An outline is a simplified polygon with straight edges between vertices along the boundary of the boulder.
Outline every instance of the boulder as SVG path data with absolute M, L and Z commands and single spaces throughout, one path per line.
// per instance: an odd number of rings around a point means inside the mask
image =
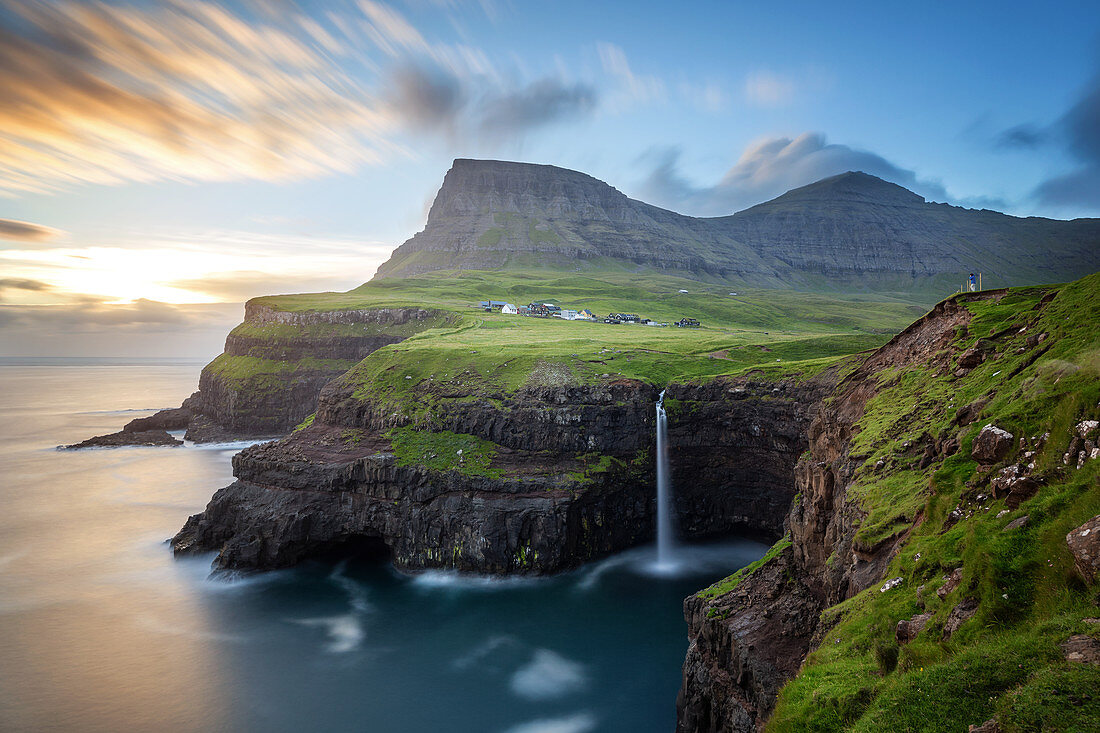
M 1024 515 L 1007 524 L 1002 531 L 1010 531 L 1022 528 L 1028 524 L 1029 520 L 1029 515 Z
M 975 346 L 962 353 L 957 360 L 957 365 L 962 368 L 971 369 L 981 364 L 984 360 L 984 353 Z
M 1085 420 L 1078 423 L 1075 428 L 1076 435 L 1083 440 L 1095 436 L 1100 429 L 1100 421 L 1094 420 Z
M 1060 645 L 1066 660 L 1070 662 L 1085 663 L 1095 665 L 1100 665 L 1100 642 L 1090 636 L 1083 634 L 1078 634 L 1070 637 Z
M 977 420 L 982 410 L 988 402 L 988 398 L 980 398 L 958 409 L 955 416 L 954 420 L 957 425 L 962 426 L 969 425 Z
M 955 569 L 949 574 L 944 576 L 945 583 L 935 591 L 937 595 L 941 600 L 956 589 L 961 582 L 963 568 L 960 567 Z
M 996 719 L 990 719 L 979 725 L 970 725 L 968 728 L 968 733 L 1002 733 L 1002 729 L 999 725 Z
M 1075 568 L 1087 584 L 1094 582 L 1100 569 L 1100 514 L 1066 534 L 1066 543 L 1074 558 Z
M 974 616 L 978 609 L 979 605 L 977 600 L 972 598 L 966 598 L 953 608 L 944 626 L 943 635 L 944 640 L 948 639 L 967 621 Z
M 1014 447 L 1015 438 L 1011 433 L 991 424 L 986 424 L 974 440 L 972 448 L 972 457 L 982 464 L 992 464 L 1004 459 Z
M 909 619 L 903 619 L 899 621 L 896 627 L 895 632 L 896 641 L 900 644 L 905 644 L 915 639 L 932 617 L 932 613 L 924 613 L 915 615 Z

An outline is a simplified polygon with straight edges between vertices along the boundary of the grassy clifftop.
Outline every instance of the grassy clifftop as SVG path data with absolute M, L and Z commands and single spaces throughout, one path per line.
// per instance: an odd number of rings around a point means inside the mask
M 1075 633 L 1100 641 L 1100 587 L 1076 572 L 1066 533 L 1100 513 L 1100 458 L 1078 464 L 1077 449 L 1066 459 L 1080 422 L 1100 417 L 1100 273 L 1064 286 L 1016 289 L 999 298 L 960 302 L 973 313 L 968 326 L 957 329 L 951 350 L 927 361 L 877 373 L 878 393 L 867 402 L 849 456 L 861 462 L 846 497 L 858 510 L 855 550 L 869 551 L 897 537 L 905 538 L 881 582 L 823 612 L 821 645 L 807 657 L 798 676 L 781 691 L 768 731 L 961 731 L 995 717 L 1002 731 L 1094 731 L 1100 718 L 1100 667 L 1068 659 L 1060 645 Z M 973 454 L 976 437 L 989 424 L 1013 434 L 994 460 Z M 957 450 L 944 450 L 930 461 L 926 446 L 957 441 Z M 897 629 L 903 620 L 911 631 Z

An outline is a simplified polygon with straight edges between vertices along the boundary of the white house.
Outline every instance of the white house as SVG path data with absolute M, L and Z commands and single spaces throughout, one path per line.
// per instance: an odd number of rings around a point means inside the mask
M 562 309 L 556 316 L 565 320 L 578 320 L 578 312 L 575 310 L 566 309 Z
M 516 305 L 509 303 L 505 303 L 500 310 L 502 314 L 514 315 L 518 314 L 518 310 Z

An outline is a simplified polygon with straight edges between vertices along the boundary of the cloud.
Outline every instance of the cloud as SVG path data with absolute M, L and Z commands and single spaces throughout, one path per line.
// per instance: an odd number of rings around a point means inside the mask
M 744 93 L 747 101 L 754 106 L 767 107 L 774 107 L 783 106 L 793 101 L 797 87 L 795 81 L 789 77 L 765 70 L 751 73 L 746 79 Z
M 1079 98 L 1051 129 L 1050 133 L 1063 143 L 1067 152 L 1077 163 L 1076 169 L 1042 182 L 1032 193 L 1036 200 L 1045 205 L 1058 209 L 1075 208 L 1096 211 L 1100 206 L 1100 73 L 1096 73 L 1082 91 Z
M 169 287 L 200 293 L 228 301 L 239 301 L 262 295 L 289 293 L 345 291 L 361 284 L 366 278 L 362 273 L 340 276 L 277 274 L 259 271 L 232 271 L 199 278 L 172 280 L 161 283 Z
M 29 222 L 0 218 L 0 239 L 6 239 L 27 242 L 45 242 L 60 236 L 63 232 L 53 228 Z
M 62 0 L 12 4 L 0 14 L 0 125 L 6 139 L 0 150 L 0 191 L 47 191 L 80 182 L 107 183 L 168 179 L 227 180 L 250 178 L 277 180 L 350 170 L 361 163 L 376 159 L 386 116 L 373 105 L 370 96 L 320 49 L 303 16 L 291 10 L 278 17 L 239 14 L 213 2 L 175 2 L 150 6 L 96 4 Z
M 481 74 L 457 73 L 440 64 L 422 61 L 398 66 L 389 76 L 384 98 L 406 125 L 416 130 L 441 133 L 450 139 L 497 144 L 516 139 L 537 128 L 591 113 L 597 105 L 598 97 L 593 87 L 553 77 L 545 77 L 524 85 L 512 85 Z
M 686 213 L 709 216 L 729 214 L 775 197 L 791 189 L 834 175 L 853 170 L 862 171 L 901 185 L 931 200 L 943 201 L 947 199 L 946 190 L 937 183 L 919 179 L 913 171 L 902 168 L 874 153 L 839 144 L 828 143 L 822 133 L 806 132 L 794 138 L 782 137 L 764 138 L 749 145 L 720 181 L 712 186 L 694 186 L 679 173 L 679 151 L 675 149 L 659 150 L 648 156 L 654 165 L 641 187 L 641 198 Z
M 613 96 L 612 106 L 622 107 L 635 103 L 646 103 L 663 99 L 665 95 L 665 84 L 657 77 L 635 74 L 630 65 L 623 49 L 615 44 L 607 43 L 598 43 L 597 50 L 603 70 L 618 84 L 618 90 Z
M 1034 149 L 1040 147 L 1049 140 L 1047 131 L 1034 125 L 1023 124 L 1005 130 L 998 134 L 994 142 L 996 148 L 1019 149 Z
M 0 297 L 1 299 L 4 291 L 9 289 L 36 292 L 52 291 L 53 286 L 42 281 L 32 279 L 20 278 L 0 278 Z
M 105 304 L 95 296 L 84 298 L 74 294 L 72 303 L 53 305 L 0 305 L 0 356 L 87 356 L 212 357 L 220 351 L 227 331 L 240 321 L 242 310 L 241 303 L 223 303 L 203 305 L 174 305 L 146 300 L 124 305 Z
M 481 116 L 480 125 L 482 129 L 495 134 L 499 133 L 512 134 L 589 113 L 595 108 L 597 101 L 596 91 L 585 84 L 567 84 L 551 78 L 544 78 L 524 87 L 506 92 L 488 101 Z

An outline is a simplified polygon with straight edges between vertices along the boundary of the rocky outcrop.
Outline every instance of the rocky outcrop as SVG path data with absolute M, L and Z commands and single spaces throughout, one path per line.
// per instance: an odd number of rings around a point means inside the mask
M 184 443 L 163 430 L 131 431 L 125 430 L 114 433 L 91 438 L 76 444 L 72 444 L 58 447 L 65 450 L 73 450 L 102 447 L 149 446 L 180 446 Z
M 832 288 L 857 287 L 863 290 L 940 293 L 960 282 L 967 272 L 982 272 L 989 285 L 1056 282 L 1079 277 L 1100 268 L 1100 220 L 1081 219 L 1068 222 L 1034 218 L 1020 219 L 988 210 L 977 211 L 928 202 L 904 188 L 863 173 L 850 172 L 811 184 L 736 214 L 712 218 L 689 217 L 632 199 L 601 181 L 579 172 L 546 165 L 458 159 L 447 173 L 429 214 L 425 229 L 399 247 L 378 270 L 377 278 L 406 277 L 436 270 L 550 267 L 599 269 L 611 261 L 615 267 L 646 267 L 764 287 L 819 289 L 824 281 Z M 977 352 L 964 358 L 976 364 L 984 357 Z
M 233 459 L 236 483 L 218 492 L 202 514 L 193 516 L 173 541 L 177 552 L 219 550 L 218 568 L 255 570 L 286 566 L 338 544 L 372 542 L 403 569 L 444 568 L 490 573 L 558 571 L 652 538 L 655 514 L 652 456 L 656 387 L 626 379 L 588 386 L 522 388 L 513 393 L 451 403 L 427 429 L 474 436 L 491 443 L 495 454 L 488 472 L 475 476 L 458 464 L 451 470 L 430 470 L 398 456 L 386 432 L 413 419 L 356 394 L 352 380 L 338 380 L 323 391 L 314 424 L 280 441 L 250 448 Z M 776 538 L 783 527 L 777 519 L 792 498 L 792 468 L 805 447 L 805 429 L 836 375 L 830 372 L 802 384 L 733 379 L 668 386 L 670 436 L 680 529 L 685 536 L 698 537 L 748 528 Z
M 851 444 L 866 403 L 880 388 L 878 374 L 888 368 L 918 363 L 950 368 L 950 344 L 958 328 L 970 322 L 970 312 L 953 300 L 943 302 L 872 355 L 840 383 L 809 426 L 809 450 L 793 470 L 797 496 L 787 516 L 791 545 L 776 558 L 740 581 L 732 591 L 711 595 L 703 593 L 685 600 L 685 615 L 689 629 L 689 645 L 678 703 L 678 730 L 683 732 L 754 731 L 770 714 L 781 686 L 795 674 L 805 656 L 829 629 L 821 620 L 821 611 L 881 581 L 884 571 L 904 537 L 901 533 L 869 547 L 855 539 L 863 512 L 846 494 L 866 456 L 851 455 Z
M 126 443 L 128 436 L 153 430 L 186 430 L 185 439 L 197 442 L 217 442 L 285 435 L 315 411 L 320 390 L 372 352 L 424 330 L 447 322 L 454 316 L 436 310 L 412 307 L 396 307 L 326 311 L 280 311 L 258 300 L 246 302 L 244 322 L 227 336 L 224 353 L 201 370 L 198 390 L 177 407 L 129 422 L 120 433 L 91 439 L 90 444 L 150 444 L 138 438 Z

